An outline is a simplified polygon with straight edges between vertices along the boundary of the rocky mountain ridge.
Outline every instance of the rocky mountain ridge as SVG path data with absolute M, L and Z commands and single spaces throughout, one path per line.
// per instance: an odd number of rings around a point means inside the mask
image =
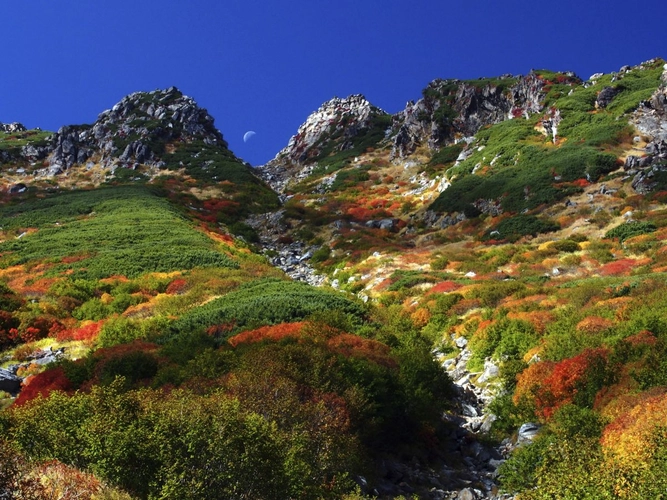
M 475 81 L 451 80 L 433 80 L 423 91 L 423 97 L 417 101 L 409 101 L 404 110 L 393 115 L 381 134 L 368 147 L 382 146 L 391 148 L 390 159 L 403 159 L 413 154 L 419 146 L 424 145 L 431 151 L 461 141 L 469 141 L 483 127 L 519 116 L 528 116 L 543 111 L 547 80 L 534 71 L 525 76 L 504 75 L 496 79 L 482 79 Z M 361 95 L 353 95 L 343 99 L 335 98 L 325 103 L 310 115 L 285 147 L 273 160 L 258 168 L 260 175 L 278 191 L 284 191 L 288 184 L 297 182 L 312 174 L 314 166 L 326 158 L 323 152 L 344 152 L 354 149 L 354 140 L 360 141 L 373 130 L 373 118 L 390 118 L 387 114 L 374 106 Z M 559 118 L 558 113 L 545 117 L 545 127 L 555 135 Z M 561 83 L 573 84 L 581 81 L 572 73 L 568 72 L 560 79 Z
M 55 175 L 66 171 L 76 164 L 83 164 L 92 161 L 112 170 L 119 166 L 131 167 L 140 164 L 159 169 L 165 166 L 165 147 L 174 143 L 185 143 L 200 141 L 209 146 L 228 147 L 221 134 L 214 126 L 214 119 L 190 97 L 184 95 L 175 86 L 165 90 L 157 90 L 150 92 L 136 92 L 125 97 L 110 109 L 101 113 L 92 125 L 70 125 L 61 127 L 58 131 L 37 144 L 29 143 L 13 152 L 14 160 L 23 160 L 45 168 L 49 175 Z M 26 128 L 19 124 L 3 125 L 3 132 L 25 132 Z
M 335 97 L 321 105 L 317 110 L 310 114 L 289 141 L 287 146 L 280 151 L 273 160 L 258 168 L 258 174 L 279 192 L 283 191 L 288 183 L 308 175 L 312 170 L 307 167 L 333 152 L 344 152 L 354 148 L 354 139 L 369 133 L 372 129 L 377 127 L 377 122 L 389 117 L 386 112 L 373 105 L 362 95 L 356 94 L 343 99 Z

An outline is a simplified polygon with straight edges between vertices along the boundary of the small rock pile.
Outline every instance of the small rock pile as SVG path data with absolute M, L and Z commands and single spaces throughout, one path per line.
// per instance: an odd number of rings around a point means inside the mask
M 319 246 L 315 245 L 310 246 L 298 241 L 282 240 L 288 228 L 283 218 L 284 210 L 280 210 L 276 212 L 254 215 L 246 219 L 246 223 L 255 229 L 259 235 L 262 252 L 272 264 L 282 270 L 293 279 L 304 282 L 313 286 L 322 286 L 326 281 L 326 277 L 318 274 L 308 262 Z
M 23 378 L 17 375 L 18 371 L 22 367 L 26 368 L 32 364 L 43 365 L 51 364 L 63 358 L 65 350 L 65 347 L 54 350 L 50 347 L 48 349 L 38 350 L 26 357 L 25 361 L 18 362 L 10 364 L 6 369 L 0 368 L 0 390 L 15 396 L 20 392 Z M 12 361 L 12 359 L 7 359 L 4 361 Z

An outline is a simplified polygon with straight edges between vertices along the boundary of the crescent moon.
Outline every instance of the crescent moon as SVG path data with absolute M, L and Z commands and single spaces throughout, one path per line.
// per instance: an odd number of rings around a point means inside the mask
M 245 143 L 257 133 L 253 131 L 248 131 L 243 135 L 243 139 L 244 143 Z

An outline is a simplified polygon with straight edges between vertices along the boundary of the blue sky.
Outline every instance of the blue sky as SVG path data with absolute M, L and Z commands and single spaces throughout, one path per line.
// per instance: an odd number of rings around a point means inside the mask
M 176 86 L 210 112 L 234 153 L 256 166 L 274 157 L 309 114 L 331 97 L 362 93 L 374 104 L 392 113 L 403 108 L 407 100 L 420 98 L 421 89 L 434 78 L 474 78 L 508 73 L 525 74 L 532 68 L 571 70 L 585 78 L 598 71 L 607 72 L 655 57 L 667 57 L 667 32 L 664 25 L 664 0 L 645 0 L 639 4 L 617 0 L 506 1 L 366 0 L 262 0 L 160 0 L 115 0 L 108 2 L 72 0 L 23 0 L 1 4 L 2 47 L 0 62 L 0 122 L 20 121 L 27 126 L 53 130 L 67 124 L 92 123 L 100 113 L 131 92 Z M 246 144 L 241 138 L 248 129 L 257 132 Z

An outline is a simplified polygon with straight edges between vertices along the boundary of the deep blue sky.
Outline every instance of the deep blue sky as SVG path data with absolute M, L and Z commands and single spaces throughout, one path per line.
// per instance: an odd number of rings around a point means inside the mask
M 234 153 L 255 165 L 265 163 L 280 150 L 309 114 L 331 97 L 362 93 L 374 104 L 392 113 L 403 108 L 407 100 L 420 98 L 421 89 L 434 78 L 474 78 L 508 73 L 525 74 L 532 68 L 571 70 L 585 78 L 598 71 L 607 72 L 655 57 L 667 57 L 667 31 L 664 24 L 665 0 L 645 0 L 638 4 L 617 0 L 563 0 L 556 2 L 533 0 L 336 0 L 186 0 L 114 0 L 107 2 L 72 0 L 24 0 L 1 3 L 0 20 L 2 43 L 0 62 L 0 122 L 20 121 L 27 126 L 55 130 L 64 124 L 92 123 L 100 113 L 131 92 L 176 86 L 210 112 Z M 247 129 L 258 132 L 247 144 L 241 140 Z

